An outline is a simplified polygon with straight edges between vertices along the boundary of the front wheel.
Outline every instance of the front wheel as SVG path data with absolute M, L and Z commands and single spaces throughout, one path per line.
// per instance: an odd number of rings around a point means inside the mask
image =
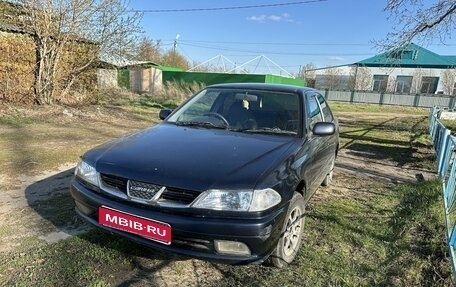
M 286 266 L 293 261 L 301 245 L 302 233 L 304 222 L 304 210 L 305 212 L 304 201 L 302 195 L 296 192 L 295 192 L 288 209 L 282 230 L 281 236 L 275 249 L 268 259 L 275 267 L 282 268 Z

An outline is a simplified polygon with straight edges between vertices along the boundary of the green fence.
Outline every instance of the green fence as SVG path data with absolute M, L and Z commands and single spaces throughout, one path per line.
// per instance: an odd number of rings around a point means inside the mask
M 118 86 L 122 88 L 130 89 L 130 71 L 127 69 L 119 69 L 117 75 Z
M 173 71 L 169 71 L 163 70 L 162 79 L 164 83 L 168 82 L 193 83 L 193 82 L 202 83 L 206 85 L 218 84 L 223 83 L 247 83 L 251 82 L 258 83 L 269 83 L 284 84 L 300 86 L 305 86 L 305 81 L 301 79 L 294 79 L 280 76 L 272 75 L 248 74 L 239 74 L 217 73 L 193 72 Z

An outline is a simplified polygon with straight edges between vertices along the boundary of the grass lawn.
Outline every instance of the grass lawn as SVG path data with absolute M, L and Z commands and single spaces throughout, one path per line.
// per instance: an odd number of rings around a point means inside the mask
M 373 163 L 410 171 L 428 170 L 433 168 L 433 155 L 427 133 L 427 110 L 409 108 L 331 103 L 341 122 L 341 155 L 367 161 L 357 172 L 350 172 L 341 166 L 336 170 L 334 185 L 330 188 L 321 188 L 307 208 L 302 246 L 294 263 L 281 270 L 262 265 L 234 266 L 212 263 L 147 249 L 124 239 L 94 229 L 58 242 L 46 242 L 37 231 L 17 238 L 14 248 L 0 252 L 0 285 L 15 286 L 452 286 L 452 276 L 445 243 L 444 223 L 440 183 L 436 180 L 411 183 L 385 181 L 364 173 Z M 157 122 L 158 110 L 149 98 L 136 101 L 123 102 L 121 106 L 92 106 L 69 110 L 71 117 L 63 114 L 63 108 L 34 112 L 27 110 L 10 111 L 0 117 L 0 174 L 9 180 L 0 181 L 1 190 L 17 186 L 16 182 L 21 174 L 35 174 L 44 169 L 53 169 L 66 162 L 75 162 L 83 151 L 110 138 L 139 129 Z M 76 225 L 81 224 L 73 212 L 71 197 L 64 193 L 43 201 L 37 201 L 25 208 L 12 210 L 8 215 L 0 213 L 3 222 L 0 226 L 0 241 L 17 233 L 19 223 L 33 230 L 51 227 L 61 228 L 67 220 Z M 20 218 L 32 218 L 33 216 L 44 217 L 33 224 L 22 222 Z

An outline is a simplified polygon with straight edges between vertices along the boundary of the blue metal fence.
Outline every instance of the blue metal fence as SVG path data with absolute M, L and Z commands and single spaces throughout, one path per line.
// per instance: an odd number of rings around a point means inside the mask
M 454 275 L 456 272 L 456 260 L 455 256 L 456 234 L 456 160 L 456 137 L 451 135 L 451 131 L 444 126 L 440 120 L 441 111 L 448 111 L 448 109 L 433 107 L 430 113 L 430 134 L 432 138 L 437 157 L 437 168 L 438 174 L 442 181 L 446 229 L 446 233 L 448 241 L 448 246 Z

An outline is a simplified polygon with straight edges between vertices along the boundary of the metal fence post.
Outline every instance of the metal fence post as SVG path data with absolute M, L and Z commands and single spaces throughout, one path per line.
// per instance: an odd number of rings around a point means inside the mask
M 445 129 L 443 141 L 442 140 L 441 160 L 439 170 L 439 176 L 444 177 L 449 164 L 450 159 L 452 150 L 452 141 L 450 140 L 450 136 L 451 132 L 449 129 Z
M 430 133 L 431 137 L 433 134 L 433 132 L 435 128 L 435 121 L 434 110 L 435 112 L 436 107 L 432 107 L 430 110 Z
M 381 92 L 380 95 L 379 104 L 382 105 L 383 105 L 384 101 L 384 92 Z
M 452 140 L 451 139 L 451 134 L 448 138 L 447 143 L 445 150 L 445 153 L 442 168 L 442 177 L 446 176 L 446 171 L 450 168 L 452 156 L 452 152 L 454 152 L 454 144 Z
M 414 106 L 417 107 L 419 106 L 420 96 L 419 94 L 416 94 L 414 100 Z
M 455 106 L 455 101 L 456 103 L 455 98 L 456 97 L 450 97 L 449 105 L 448 107 L 449 109 L 453 109 Z
M 350 103 L 353 103 L 354 101 L 355 92 L 353 89 L 351 92 L 350 99 Z
M 441 175 L 443 164 L 446 152 L 447 144 L 447 142 L 451 133 L 450 130 L 446 129 L 444 129 L 442 137 L 439 143 L 438 160 L 438 167 L 437 171 L 439 175 Z

